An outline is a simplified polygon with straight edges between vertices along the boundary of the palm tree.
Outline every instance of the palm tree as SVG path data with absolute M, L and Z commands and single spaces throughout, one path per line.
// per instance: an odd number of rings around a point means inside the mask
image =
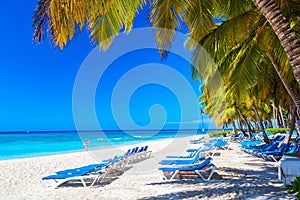
M 200 44 L 205 48 L 214 59 L 216 66 L 222 75 L 227 78 L 223 81 L 227 83 L 227 94 L 229 91 L 237 97 L 236 101 L 240 100 L 249 95 L 247 91 L 255 86 L 259 87 L 260 95 L 258 99 L 266 101 L 268 94 L 270 94 L 270 90 L 274 84 L 274 77 L 281 79 L 283 83 L 289 83 L 286 78 L 287 70 L 283 71 L 284 76 L 281 75 L 278 70 L 273 70 L 275 69 L 270 60 L 270 56 L 265 52 L 270 52 L 275 57 L 282 57 L 284 58 L 285 54 L 279 54 L 273 51 L 272 50 L 268 43 L 271 39 L 274 41 L 274 34 L 268 23 L 256 9 L 252 9 L 240 15 L 228 20 L 215 28 L 208 34 L 200 40 Z M 202 64 L 205 66 L 199 66 L 202 51 L 195 48 L 193 59 L 193 63 L 202 73 L 205 67 L 212 67 L 206 63 Z M 291 96 L 297 98 L 299 93 L 291 87 L 285 87 L 290 92 Z M 264 131 L 256 106 L 251 105 L 254 109 L 263 133 Z M 275 37 L 275 44 L 278 44 L 277 50 L 281 48 Z M 290 64 L 285 64 L 283 69 L 289 68 Z M 248 28 L 248 32 L 244 32 L 246 26 Z M 244 122 L 246 121 L 245 117 L 241 116 Z M 292 81 L 290 77 L 288 81 Z M 288 59 L 281 59 L 283 61 Z M 236 108 L 240 111 L 239 107 Z M 218 46 L 215 45 L 217 42 Z M 228 96 L 226 100 L 228 101 Z
M 284 8 L 288 8 L 288 19 L 295 24 L 300 21 L 297 17 L 300 12 L 300 2 L 297 0 L 280 1 L 280 8 L 276 0 L 224 0 L 216 1 L 194 0 L 186 1 L 180 0 L 176 1 L 166 0 L 152 0 L 150 3 L 152 10 L 149 17 L 154 27 L 164 28 L 156 31 L 156 41 L 162 56 L 167 53 L 166 49 L 169 49 L 174 38 L 174 30 L 180 28 L 180 19 L 188 26 L 190 35 L 197 41 L 209 32 L 214 26 L 212 15 L 219 16 L 223 16 L 229 19 L 247 11 L 253 8 L 253 4 L 257 7 L 259 11 L 269 22 L 279 39 L 290 61 L 297 82 L 300 83 L 300 44 L 286 17 L 282 13 Z M 61 49 L 71 40 L 78 29 L 82 30 L 86 22 L 93 41 L 104 49 L 108 48 L 112 42 L 114 36 L 118 34 L 123 28 L 128 32 L 131 30 L 134 18 L 139 9 L 146 4 L 146 0 L 133 0 L 129 1 L 123 0 L 114 1 L 72 0 L 39 0 L 33 17 L 34 35 L 34 39 L 41 41 L 43 32 L 47 26 L 55 46 L 58 45 Z M 194 45 L 187 41 L 188 46 L 192 48 Z
M 186 41 L 186 46 L 194 51 L 192 59 L 196 67 L 205 73 L 199 76 L 205 79 L 207 86 L 215 79 L 216 73 L 203 69 L 211 66 L 210 62 L 208 66 L 199 66 L 199 60 L 201 53 L 194 40 L 198 41 L 211 54 L 222 77 L 226 83 L 226 93 L 234 94 L 240 99 L 251 94 L 252 86 L 258 87 L 262 66 L 274 66 L 279 77 L 282 81 L 298 109 L 300 108 L 299 85 L 294 83 L 290 75 L 290 67 L 298 83 L 300 83 L 300 46 L 297 36 L 300 32 L 299 20 L 300 4 L 298 0 L 275 1 L 259 0 L 225 0 L 215 1 L 193 0 L 189 1 L 153 0 L 150 2 L 151 12 L 149 18 L 154 27 L 158 27 L 155 38 L 162 58 L 166 56 L 173 42 L 175 31 L 179 29 L 182 22 L 188 27 L 191 38 Z M 86 25 L 90 33 L 93 42 L 105 50 L 111 45 L 113 39 L 123 28 L 127 33 L 131 30 L 134 18 L 137 12 L 146 4 L 146 0 L 134 0 L 130 1 L 122 0 L 115 1 L 71 0 L 39 0 L 33 18 L 34 38 L 40 42 L 44 31 L 48 29 L 54 46 L 58 46 L 62 49 L 73 37 L 75 33 Z M 214 110 L 217 108 L 210 102 L 218 102 L 217 105 L 222 105 L 223 100 L 219 93 L 210 91 L 208 103 L 208 108 Z M 219 25 L 214 25 L 212 16 L 220 16 L 226 21 Z M 269 72 L 263 75 L 274 76 L 274 69 L 267 68 Z M 195 70 L 194 74 L 200 75 Z M 272 41 L 271 44 L 265 41 Z
M 81 31 L 86 25 L 87 27 L 93 42 L 105 50 L 110 46 L 115 36 L 123 29 L 128 33 L 132 28 L 134 19 L 136 14 L 145 4 L 147 0 L 133 0 L 129 1 L 125 0 L 109 1 L 101 0 L 97 1 L 93 0 L 46 0 L 39 0 L 34 13 L 32 24 L 34 28 L 34 33 L 33 38 L 39 42 L 41 41 L 44 32 L 48 31 L 54 46 L 58 46 L 62 49 L 73 37 L 76 32 Z
M 300 42 L 285 16 L 283 15 L 281 10 L 275 0 L 253 0 L 254 4 L 268 21 L 272 27 L 275 33 L 278 37 L 288 57 L 294 73 L 294 75 L 299 85 L 300 83 Z M 295 0 L 296 1 L 289 1 L 291 4 L 291 6 L 298 8 L 298 12 L 299 14 L 299 1 Z M 298 15 L 296 13 L 291 13 L 294 14 Z M 284 4 L 283 2 L 280 3 Z
M 286 56 L 277 38 L 269 25 L 256 9 L 252 9 L 240 15 L 228 20 L 218 27 L 214 29 L 211 33 L 205 36 L 200 42 L 205 48 L 214 58 L 217 65 L 225 65 L 234 67 L 231 63 L 245 62 L 247 58 L 252 60 L 246 62 L 253 65 L 244 65 L 245 67 L 240 71 L 249 77 L 253 77 L 251 73 L 260 65 L 265 65 L 271 61 L 278 75 L 282 81 L 297 107 L 299 108 L 299 97 L 298 84 L 292 83 L 293 79 L 288 75 L 290 66 Z M 239 82 L 239 84 L 245 83 L 246 85 L 253 81 L 253 78 L 246 78 L 243 82 Z M 231 73 L 237 78 L 236 81 L 232 81 L 235 85 L 240 76 L 240 73 Z M 223 59 L 227 56 L 232 58 L 234 54 L 235 60 Z M 195 51 L 195 54 L 199 54 L 200 52 Z M 248 28 L 248 32 L 243 31 Z M 295 89 L 292 85 L 297 86 Z M 223 37 L 223 41 L 219 39 Z M 218 46 L 214 46 L 217 42 Z M 269 43 L 273 43 L 272 47 Z M 238 54 L 234 52 L 238 50 Z M 277 62 L 279 61 L 281 66 Z

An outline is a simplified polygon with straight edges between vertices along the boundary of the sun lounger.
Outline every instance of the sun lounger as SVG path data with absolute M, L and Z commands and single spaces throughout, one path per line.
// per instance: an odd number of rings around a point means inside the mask
M 187 172 L 194 171 L 199 177 L 205 181 L 209 181 L 211 178 L 215 170 L 215 166 L 210 162 L 212 159 L 213 158 L 208 158 L 202 162 L 201 163 L 190 166 L 176 166 L 159 168 L 164 180 L 168 180 L 169 181 L 174 179 L 178 173 L 183 172 Z M 205 178 L 205 175 L 203 175 L 207 173 L 210 172 L 207 178 Z
M 133 155 L 132 153 L 132 159 L 131 157 L 132 162 L 136 162 L 140 161 L 149 157 L 149 155 L 148 155 L 150 151 L 148 151 L 148 146 L 144 146 L 138 149 L 137 150 Z
M 228 149 L 228 146 L 226 146 L 228 142 L 227 140 L 221 138 L 220 137 L 214 145 L 215 148 L 220 149 Z
M 220 155 L 220 151 L 218 150 L 228 150 L 228 144 L 227 146 L 228 141 L 222 138 L 218 138 L 214 144 L 210 147 L 210 149 L 202 153 L 203 156 L 218 156 Z
M 195 144 L 200 143 L 204 138 L 204 136 L 201 137 L 197 139 L 191 140 L 190 143 Z
M 192 155 L 200 151 L 201 152 L 203 152 L 211 150 L 214 146 L 214 145 L 216 142 L 216 140 L 211 140 L 204 142 L 202 145 L 197 148 L 192 148 L 186 149 L 186 152 L 190 154 L 191 155 Z
M 42 185 L 47 188 L 56 188 L 62 185 L 63 184 L 70 182 L 77 182 L 81 183 L 86 188 L 89 182 L 91 187 L 97 182 L 104 178 L 110 174 L 112 170 L 119 171 L 123 171 L 124 167 L 123 160 L 123 156 L 115 156 L 114 158 L 106 160 L 105 161 L 98 164 L 93 164 L 77 168 L 58 171 L 51 175 L 43 177 L 41 181 Z M 54 182 L 54 184 L 48 185 L 47 182 L 51 182 L 50 181 Z
M 145 159 L 150 157 L 152 152 L 148 150 L 148 146 L 147 145 L 142 147 L 141 148 L 137 147 L 133 149 L 132 150 L 127 156 L 128 162 L 129 163 L 134 163 Z
M 258 139 L 259 140 L 249 140 L 241 142 L 241 146 L 239 147 L 243 148 L 247 148 L 259 145 L 261 142 L 262 144 L 262 140 Z
M 143 159 L 150 158 L 152 153 L 153 152 L 149 150 L 148 145 L 146 145 L 143 149 L 143 150 L 139 152 L 140 155 L 139 156 Z
M 267 151 L 271 151 L 275 150 L 279 143 L 277 142 L 272 142 L 269 144 L 267 144 L 254 147 L 250 147 L 246 149 L 244 149 L 244 151 L 253 155 L 257 154 L 261 152 Z
M 95 164 L 73 169 L 69 169 L 61 171 L 56 172 L 55 174 L 43 177 L 41 181 L 44 187 L 47 188 L 56 188 L 68 182 L 72 181 L 72 182 L 76 181 L 82 184 L 84 186 L 82 187 L 87 187 L 87 183 L 91 182 L 89 186 L 91 187 L 98 181 L 102 178 L 103 178 L 108 169 L 109 165 L 105 163 L 101 163 L 99 164 Z M 50 186 L 46 184 L 46 181 L 50 181 L 48 180 L 54 181 L 54 185 Z
M 287 156 L 292 155 L 296 153 L 300 152 L 300 148 L 299 145 L 294 145 L 290 148 L 291 149 L 283 154 Z
M 204 147 L 202 146 L 196 149 L 188 149 L 185 151 L 189 154 L 188 155 L 172 156 L 167 156 L 167 158 L 175 159 L 179 159 L 177 158 L 182 159 L 180 158 L 187 159 L 191 159 L 193 158 L 195 154 L 200 153 L 201 153 L 205 152 L 211 149 L 211 147 Z
M 161 160 L 159 163 L 159 164 L 164 165 L 190 165 L 194 164 L 199 161 L 204 159 L 205 157 L 200 155 L 199 152 L 198 153 L 193 156 L 194 157 L 188 158 L 182 158 L 178 159 L 180 158 L 173 160 Z
M 278 142 L 282 141 L 285 137 L 285 135 L 277 135 L 273 138 L 270 139 L 273 141 L 277 141 Z
M 152 152 L 150 151 L 148 145 L 141 147 L 136 147 L 132 149 L 128 149 L 128 150 L 122 157 L 123 162 L 127 164 L 132 164 L 142 160 L 146 159 L 150 157 Z
M 278 148 L 272 151 L 262 151 L 257 155 L 259 156 L 266 160 L 271 160 L 277 162 L 278 162 L 278 161 L 283 155 L 283 154 L 289 150 L 291 143 L 287 143 L 289 144 L 283 144 Z M 294 146 L 290 149 L 293 151 L 295 151 L 297 147 L 298 146 Z

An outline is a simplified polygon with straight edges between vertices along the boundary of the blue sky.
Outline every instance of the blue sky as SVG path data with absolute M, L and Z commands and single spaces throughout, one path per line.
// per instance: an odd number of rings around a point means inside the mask
M 18 2 L 5 0 L 0 2 L 0 6 L 1 10 L 0 15 L 1 24 L 0 39 L 1 44 L 0 53 L 0 90 L 1 94 L 0 103 L 1 116 L 0 131 L 39 130 L 66 130 L 75 129 L 72 110 L 72 95 L 74 83 L 78 71 L 82 63 L 89 53 L 94 47 L 91 43 L 87 32 L 85 31 L 76 35 L 70 44 L 62 51 L 57 48 L 53 48 L 48 40 L 44 39 L 42 44 L 38 45 L 32 41 L 32 29 L 31 24 L 33 11 L 35 7 L 36 1 L 23 2 L 22 0 Z M 177 56 L 171 54 L 167 60 L 162 63 L 156 50 L 144 50 L 130 53 L 116 60 L 108 69 L 100 81 L 97 90 L 95 102 L 96 112 L 102 127 L 106 129 L 114 129 L 118 128 L 113 118 L 110 106 L 110 98 L 115 84 L 122 75 L 137 65 L 149 63 L 153 62 L 160 63 L 175 69 L 188 79 L 196 94 L 199 95 L 198 88 L 200 82 L 191 82 L 190 67 L 189 63 L 181 59 Z M 166 120 L 166 127 L 170 128 L 177 127 L 180 120 L 180 111 L 178 111 L 178 101 L 174 95 L 168 89 L 158 85 L 146 85 L 140 88 L 132 95 L 129 106 L 132 119 L 140 126 L 145 126 L 150 123 L 148 112 L 152 105 L 157 104 L 161 104 L 165 109 L 168 114 Z M 146 11 L 144 11 L 138 17 L 135 22 L 135 27 L 142 27 L 148 25 Z M 155 122 L 156 117 L 160 117 L 161 112 L 152 118 Z

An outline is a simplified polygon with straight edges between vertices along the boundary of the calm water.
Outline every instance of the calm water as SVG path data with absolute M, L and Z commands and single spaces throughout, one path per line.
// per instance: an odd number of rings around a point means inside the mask
M 85 139 L 89 141 L 89 148 L 97 148 L 136 143 L 169 138 L 189 136 L 199 134 L 205 134 L 209 131 L 205 130 L 203 133 L 201 130 L 187 130 L 179 132 L 172 130 L 163 130 L 156 133 L 155 131 L 127 131 L 126 133 L 122 131 L 114 131 L 96 132 L 92 131 L 78 132 L 73 131 L 61 132 L 32 132 L 16 133 L 12 132 L 8 133 L 0 133 L 0 160 L 7 159 L 20 158 L 36 156 L 56 154 L 60 153 L 78 151 L 83 151 L 83 142 Z

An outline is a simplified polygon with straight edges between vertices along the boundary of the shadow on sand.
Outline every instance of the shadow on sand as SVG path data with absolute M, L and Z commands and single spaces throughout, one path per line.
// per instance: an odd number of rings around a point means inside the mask
M 227 175 L 222 175 L 221 180 L 212 180 L 209 182 L 205 182 L 198 180 L 200 179 L 186 181 L 182 180 L 178 180 L 170 182 L 162 182 L 152 183 L 148 185 L 162 185 L 162 187 L 165 185 L 172 184 L 182 188 L 184 187 L 186 191 L 175 192 L 157 196 L 142 198 L 144 200 L 152 200 L 175 199 L 184 199 L 188 198 L 193 199 L 209 198 L 224 199 L 283 199 L 295 199 L 293 195 L 288 195 L 284 188 L 282 184 L 277 177 L 277 167 L 268 167 L 268 169 L 259 171 L 255 170 L 246 170 L 230 168 L 219 168 L 218 171 Z M 250 165 L 253 163 L 249 163 Z

